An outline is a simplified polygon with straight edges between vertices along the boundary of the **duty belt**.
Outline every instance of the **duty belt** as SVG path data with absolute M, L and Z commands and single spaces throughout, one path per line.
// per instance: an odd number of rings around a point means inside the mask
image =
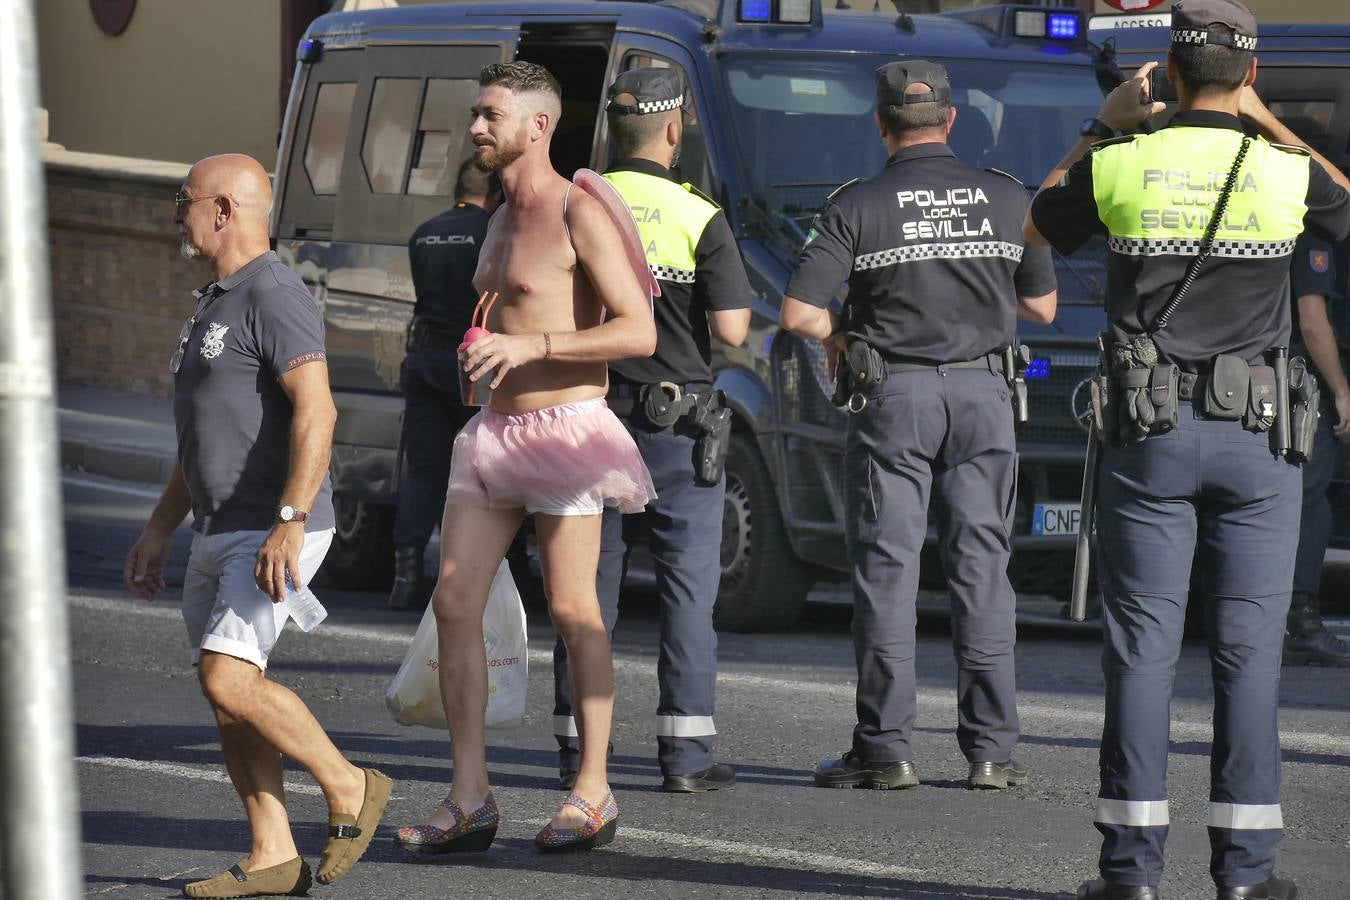
M 940 372 L 950 369 L 976 369 L 985 370 L 995 374 L 1005 374 L 1004 362 L 1001 356 L 997 354 L 990 354 L 973 360 L 939 364 L 922 362 L 907 362 L 887 363 L 887 373 L 892 374 L 923 371 L 935 371 Z
M 626 383 L 612 384 L 606 398 L 607 404 L 613 413 L 621 418 L 637 418 L 661 428 L 669 427 L 700 406 L 707 406 L 713 390 L 707 383 L 698 382 L 683 384 L 664 381 L 650 384 L 636 384 Z
M 462 339 L 462 332 L 457 334 L 453 328 L 429 319 L 415 319 L 409 324 L 404 352 L 414 352 L 430 347 L 449 347 L 453 349 Z

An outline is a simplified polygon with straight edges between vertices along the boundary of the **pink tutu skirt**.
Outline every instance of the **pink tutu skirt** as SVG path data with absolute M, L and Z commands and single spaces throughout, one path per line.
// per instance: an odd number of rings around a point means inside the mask
M 516 415 L 505 415 L 484 407 L 469 421 L 454 441 L 447 503 L 496 508 L 524 508 L 527 512 L 554 515 L 595 515 L 609 505 L 626 514 L 641 511 L 656 495 L 650 474 L 631 436 L 601 397 Z

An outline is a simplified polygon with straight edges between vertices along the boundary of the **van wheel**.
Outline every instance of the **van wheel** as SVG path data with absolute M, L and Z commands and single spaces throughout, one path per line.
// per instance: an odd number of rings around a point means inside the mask
M 387 591 L 391 586 L 393 574 L 393 523 L 395 511 L 393 507 L 365 503 L 334 494 L 335 533 L 323 566 L 325 573 L 340 587 L 361 590 Z
M 721 550 L 721 581 L 714 617 L 717 628 L 737 632 L 758 632 L 782 630 L 795 624 L 813 580 L 808 567 L 795 556 L 788 541 L 770 476 L 751 435 L 736 432 L 731 438 L 726 469 L 726 492 Z

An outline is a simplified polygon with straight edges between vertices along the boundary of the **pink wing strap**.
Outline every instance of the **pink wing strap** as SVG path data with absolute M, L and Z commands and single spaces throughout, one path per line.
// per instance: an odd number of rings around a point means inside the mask
M 600 175 L 592 170 L 583 168 L 576 171 L 573 177 L 573 183 L 599 202 L 608 214 L 620 232 L 629 262 L 640 283 L 653 298 L 661 296 L 660 286 L 647 263 L 646 254 L 637 227 L 629 206 L 615 188 Z

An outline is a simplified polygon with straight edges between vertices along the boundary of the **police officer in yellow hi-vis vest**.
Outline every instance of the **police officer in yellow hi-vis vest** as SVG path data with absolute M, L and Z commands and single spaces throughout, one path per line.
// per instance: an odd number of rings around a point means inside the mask
M 1112 93 L 1033 202 L 1026 229 L 1028 239 L 1071 253 L 1093 234 L 1107 234 L 1109 251 L 1103 365 L 1094 392 L 1100 400 L 1096 422 L 1104 441 L 1097 480 L 1097 548 L 1104 621 L 1105 719 L 1100 752 L 1100 785 L 1095 822 L 1103 837 L 1099 879 L 1082 885 L 1078 897 L 1105 900 L 1157 898 L 1169 821 L 1167 785 L 1169 706 L 1194 558 L 1208 631 L 1215 699 L 1209 811 L 1210 868 L 1219 900 L 1296 897 L 1295 883 L 1274 874 L 1275 852 L 1282 836 L 1277 706 L 1283 632 L 1289 604 L 1301 505 L 1300 461 L 1309 453 L 1317 418 L 1303 401 L 1314 391 L 1306 365 L 1287 356 L 1291 325 L 1285 286 L 1295 241 L 1305 228 L 1333 241 L 1350 234 L 1350 182 L 1277 120 L 1255 95 L 1257 27 L 1252 14 L 1236 0 L 1176 0 L 1166 72 L 1178 89 L 1181 109 L 1161 131 L 1114 138 L 1114 131 L 1134 130 L 1164 108 L 1146 90 L 1153 62 Z M 1244 120 L 1259 136 L 1244 135 Z
M 683 136 L 684 88 L 680 74 L 672 69 L 642 68 L 620 74 L 608 91 L 606 109 L 617 158 L 604 175 L 632 208 L 652 271 L 663 290 L 653 309 L 659 338 L 653 356 L 610 363 L 609 405 L 625 422 L 651 472 L 657 495 L 642 514 L 625 517 L 612 510 L 605 511 L 597 588 L 607 629 L 613 632 L 630 543 L 642 526 L 648 534 L 660 599 L 659 697 L 656 728 L 664 791 L 684 793 L 732 788 L 736 780 L 732 767 L 714 762 L 714 692 L 716 676 L 716 639 L 712 618 L 720 576 L 720 549 L 725 484 L 723 473 L 731 415 L 712 386 L 710 338 L 739 347 L 747 338 L 752 292 L 733 236 L 722 210 L 687 184 L 674 182 L 671 171 Z M 555 730 L 560 746 L 560 778 L 565 789 L 574 778 L 579 755 L 563 645 L 555 648 Z

